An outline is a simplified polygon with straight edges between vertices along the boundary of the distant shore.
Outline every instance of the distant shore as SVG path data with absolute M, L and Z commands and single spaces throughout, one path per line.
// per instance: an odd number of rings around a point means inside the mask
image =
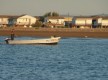
M 45 37 L 49 37 L 55 35 L 55 36 L 66 37 L 84 37 L 99 38 L 108 38 L 108 28 L 103 28 L 99 29 L 101 28 L 91 29 L 81 29 L 67 28 L 41 28 L 37 29 L 33 28 L 19 28 L 21 29 L 17 28 L 3 28 L 5 29 L 0 29 L 0 36 L 9 36 L 11 34 L 11 30 L 14 29 L 14 32 L 16 36 L 30 36 Z

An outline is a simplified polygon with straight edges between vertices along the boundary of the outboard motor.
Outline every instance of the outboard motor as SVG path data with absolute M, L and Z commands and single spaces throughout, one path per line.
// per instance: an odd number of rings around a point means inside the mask
M 7 45 L 8 44 L 10 43 L 8 41 L 11 39 L 7 38 L 5 40 Z

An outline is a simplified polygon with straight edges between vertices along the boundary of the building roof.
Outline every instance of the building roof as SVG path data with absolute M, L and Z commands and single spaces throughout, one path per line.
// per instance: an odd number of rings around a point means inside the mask
M 51 16 L 46 18 L 50 19 L 64 19 L 64 17 L 58 16 Z
M 75 16 L 73 17 L 80 18 L 91 18 L 91 16 Z
M 0 15 L 0 18 L 9 18 L 13 16 L 10 15 Z
M 101 19 L 105 20 L 108 20 L 108 17 L 104 17 Z
M 12 16 L 9 18 L 13 18 L 14 19 L 20 17 L 18 16 Z
M 18 19 L 16 18 L 22 17 L 28 14 L 22 14 L 24 15 L 12 16 L 10 17 L 16 19 Z M 34 18 L 38 18 L 39 17 L 33 16 Z

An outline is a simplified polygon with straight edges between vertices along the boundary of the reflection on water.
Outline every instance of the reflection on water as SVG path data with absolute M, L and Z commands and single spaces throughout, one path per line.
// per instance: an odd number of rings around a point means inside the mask
M 50 46 L 42 45 L 14 45 L 0 44 L 0 80 L 108 80 L 108 39 L 104 39 L 88 38 L 62 38 L 58 45 L 53 46 L 49 45 Z M 17 39 L 33 39 L 36 37 L 19 37 Z M 4 39 L 7 37 L 0 37 L 0 42 L 4 42 Z

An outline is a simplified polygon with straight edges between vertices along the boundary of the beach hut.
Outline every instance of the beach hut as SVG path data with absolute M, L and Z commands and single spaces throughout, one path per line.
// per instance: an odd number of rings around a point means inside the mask
M 28 15 L 24 14 L 26 15 L 14 16 L 9 19 L 9 23 L 14 25 L 17 26 L 22 26 L 24 27 L 27 26 L 25 27 L 30 26 L 31 28 L 31 25 L 36 23 L 37 20 L 36 17 L 35 17 Z
M 73 16 L 72 23 L 72 27 L 77 28 L 91 28 L 92 24 L 92 17 L 84 16 L 75 16 L 74 18 Z
M 103 17 L 102 19 L 102 23 L 101 23 L 103 28 L 108 28 L 108 17 Z
M 8 24 L 8 20 L 10 16 L 6 15 L 0 15 L 0 27 L 6 27 Z
M 54 27 L 60 27 L 64 26 L 64 17 L 58 16 L 48 16 L 50 17 L 46 17 L 44 20 L 45 23 L 49 26 L 53 28 Z

